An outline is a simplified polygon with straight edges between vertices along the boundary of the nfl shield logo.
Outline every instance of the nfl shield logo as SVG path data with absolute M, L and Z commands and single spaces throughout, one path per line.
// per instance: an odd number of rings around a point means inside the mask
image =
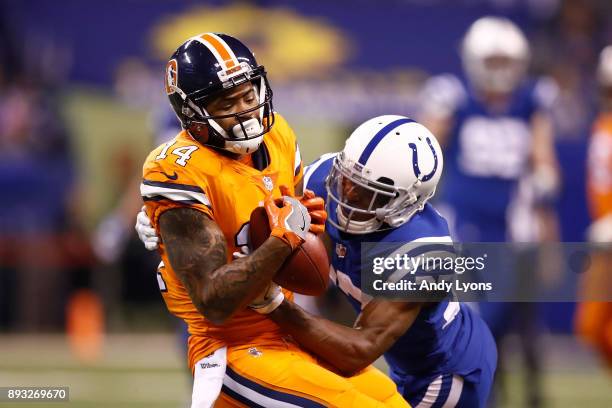
M 274 186 L 273 187 L 273 182 L 271 178 L 268 176 L 264 176 L 263 179 L 264 186 L 268 191 L 272 191 Z
M 337 243 L 336 246 L 335 251 L 338 258 L 343 258 L 345 257 L 347 252 L 347 248 L 343 245 L 339 243 Z

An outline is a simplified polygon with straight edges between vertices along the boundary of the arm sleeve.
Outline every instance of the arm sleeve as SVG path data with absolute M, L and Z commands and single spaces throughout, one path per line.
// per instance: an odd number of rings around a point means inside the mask
M 153 226 L 157 229 L 159 216 L 165 211 L 173 208 L 186 207 L 201 211 L 214 220 L 214 216 L 211 203 L 207 191 L 208 187 L 206 181 L 191 174 L 187 168 L 173 165 L 169 162 L 164 160 L 151 160 L 155 151 L 146 162 L 143 171 L 143 179 L 139 189 L 145 205 L 147 214 L 151 220 Z
M 283 149 L 283 153 L 290 155 L 291 167 L 294 175 L 293 182 L 294 186 L 298 184 L 302 180 L 303 174 L 303 167 L 301 154 L 295 133 L 283 116 L 275 111 L 275 122 L 274 127 L 281 136 L 282 140 L 281 145 Z

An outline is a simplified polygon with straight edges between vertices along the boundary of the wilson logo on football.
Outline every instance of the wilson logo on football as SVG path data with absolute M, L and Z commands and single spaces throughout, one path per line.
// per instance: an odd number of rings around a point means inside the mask
M 168 96 L 176 92 L 176 88 L 178 81 L 178 76 L 177 63 L 176 59 L 171 59 L 168 63 L 166 67 L 166 74 L 165 89 Z

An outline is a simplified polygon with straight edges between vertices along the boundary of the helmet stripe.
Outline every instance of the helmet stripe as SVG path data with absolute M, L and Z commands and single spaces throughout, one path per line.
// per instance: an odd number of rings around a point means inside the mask
M 368 160 L 376 147 L 384 138 L 385 136 L 399 126 L 408 123 L 412 123 L 416 121 L 406 118 L 401 118 L 389 123 L 385 126 L 378 132 L 374 136 L 370 141 L 362 153 L 358 161 L 361 165 L 365 165 Z
M 238 62 L 232 50 L 222 38 L 211 33 L 205 33 L 199 36 L 193 38 L 205 45 L 213 54 L 223 69 L 229 69 L 238 65 Z
M 230 68 L 234 66 L 239 64 L 239 63 L 235 54 L 233 50 L 229 45 L 223 38 L 218 35 L 214 33 L 206 33 L 211 37 L 217 40 L 225 49 L 229 55 L 231 60 L 232 64 L 230 67 L 228 64 L 228 68 Z
M 198 36 L 196 36 L 191 39 L 194 41 L 196 41 L 206 46 L 216 59 L 219 64 L 222 68 L 222 69 L 226 69 L 225 62 L 215 47 L 210 43 L 202 38 L 204 36 L 202 35 Z

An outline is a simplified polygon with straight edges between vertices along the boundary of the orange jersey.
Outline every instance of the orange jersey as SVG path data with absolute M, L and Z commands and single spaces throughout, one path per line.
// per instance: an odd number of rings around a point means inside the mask
M 593 134 L 590 142 L 588 154 L 588 192 L 590 208 L 593 219 L 598 219 L 608 214 L 612 213 L 612 114 L 602 114 L 595 123 L 593 129 Z
M 172 140 L 151 152 L 144 163 L 141 191 L 152 224 L 159 234 L 159 217 L 164 211 L 179 207 L 189 207 L 205 213 L 218 224 L 225 237 L 228 249 L 228 262 L 232 262 L 232 254 L 248 244 L 248 223 L 252 210 L 261 204 L 267 195 L 280 196 L 279 186 L 286 185 L 292 190 L 301 177 L 303 172 L 300 154 L 293 131 L 280 115 L 276 113 L 276 121 L 270 132 L 266 134 L 261 147 L 249 160 L 235 160 L 199 143 L 184 130 Z M 247 309 L 238 312 L 222 326 L 214 325 L 198 312 L 191 300 L 186 289 L 171 267 L 163 241 L 158 249 L 163 263 L 158 272 L 158 279 L 163 297 L 169 311 L 186 322 L 191 336 L 189 340 L 189 364 L 193 368 L 194 363 L 223 345 L 230 345 L 259 338 L 267 339 L 280 337 L 278 326 L 267 317 Z

